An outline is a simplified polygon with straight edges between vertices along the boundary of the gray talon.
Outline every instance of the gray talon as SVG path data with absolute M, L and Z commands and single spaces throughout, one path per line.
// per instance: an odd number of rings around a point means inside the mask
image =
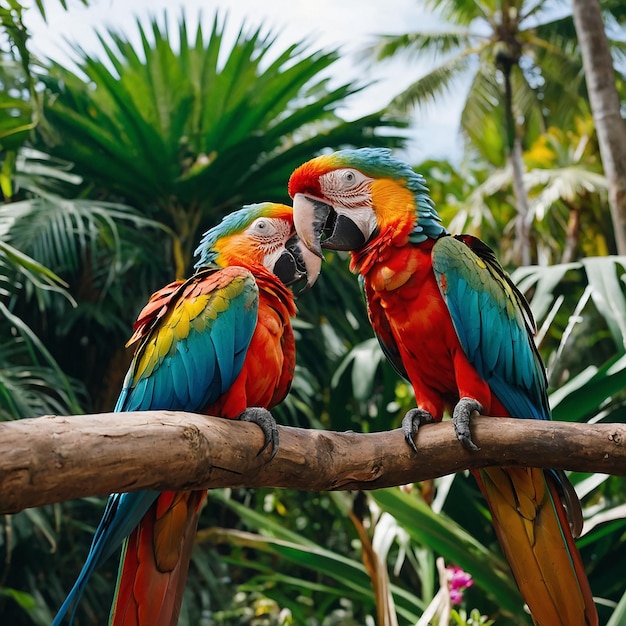
M 237 419 L 258 425 L 264 433 L 265 441 L 263 446 L 257 455 L 262 454 L 271 444 L 272 451 L 268 461 L 271 461 L 277 453 L 279 445 L 279 435 L 276 422 L 271 413 L 266 409 L 259 407 L 249 407 L 240 414 Z
M 402 424 L 401 428 L 407 443 L 412 448 L 414 452 L 418 452 L 417 447 L 414 440 L 420 426 L 434 422 L 433 416 L 425 410 L 417 408 L 415 408 L 408 411 L 402 420 Z
M 483 408 L 477 401 L 471 398 L 464 397 L 460 399 L 454 409 L 452 418 L 457 438 L 466 449 L 476 451 L 480 449 L 473 441 L 471 437 L 470 426 L 471 419 L 475 413 L 479 415 L 482 412 Z

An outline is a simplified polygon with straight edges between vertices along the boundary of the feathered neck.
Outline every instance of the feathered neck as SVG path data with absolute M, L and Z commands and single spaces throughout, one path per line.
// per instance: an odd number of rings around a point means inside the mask
M 254 268 L 249 268 L 255 277 L 261 298 L 263 298 L 263 294 L 272 300 L 272 307 L 276 309 L 283 308 L 289 317 L 295 317 L 297 312 L 294 296 L 293 292 L 279 280 L 277 276 L 263 266 L 256 266 Z
M 411 188 L 407 181 L 407 188 L 414 192 L 415 203 L 416 207 L 415 214 L 417 219 L 413 228 L 409 236 L 409 240 L 413 243 L 420 243 L 429 239 L 437 239 L 441 236 L 449 233 L 441 223 L 441 220 L 435 208 L 434 203 L 428 194 L 428 190 L 421 175 L 414 173 L 416 180 L 415 186 L 419 185 L 419 189 L 415 190 Z
M 372 200 L 377 219 L 378 227 L 368 242 L 359 250 L 352 252 L 351 270 L 362 274 L 367 272 L 376 262 L 384 262 L 399 249 L 408 246 L 429 246 L 442 236 L 449 234 L 443 225 L 428 191 L 424 178 L 405 163 L 395 159 L 384 151 L 377 151 L 375 166 L 371 165 L 367 173 L 374 179 L 371 188 Z

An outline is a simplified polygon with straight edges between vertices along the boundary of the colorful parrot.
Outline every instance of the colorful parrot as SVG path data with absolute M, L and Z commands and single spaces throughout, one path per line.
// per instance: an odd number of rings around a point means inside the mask
M 441 420 L 445 410 L 451 411 L 458 438 L 466 448 L 475 449 L 469 430 L 470 417 L 476 412 L 490 415 L 551 420 L 545 370 L 533 339 L 535 328 L 530 307 L 487 245 L 471 235 L 452 236 L 443 228 L 422 177 L 385 149 L 364 148 L 315 157 L 295 170 L 289 180 L 289 193 L 293 199 L 294 221 L 300 240 L 318 256 L 318 265 L 309 272 L 309 281 L 315 281 L 321 264 L 322 248 L 351 251 L 351 271 L 358 273 L 366 295 L 369 318 L 383 351 L 397 371 L 412 383 L 417 405 L 404 418 L 402 426 L 407 442 L 415 449 L 414 436 L 420 424 Z M 574 539 L 582 529 L 582 510 L 574 490 L 562 471 L 515 467 L 492 467 L 473 472 L 489 505 L 498 538 L 535 623 L 542 626 L 594 626 L 598 620 L 589 584 Z
M 295 237 L 291 206 L 265 203 L 248 206 L 225 217 L 220 224 L 206 232 L 197 250 L 196 272 L 189 280 L 173 282 L 154 294 L 139 315 L 129 345 L 138 344 L 114 411 L 178 410 L 256 422 L 265 431 L 265 447 L 272 446 L 270 458 L 278 451 L 277 427 L 269 411 L 287 395 L 295 368 L 295 345 L 290 319 L 296 312 L 293 295 L 287 286 L 306 277 L 307 263 L 314 257 Z M 182 492 L 144 491 L 111 495 L 81 573 L 52 624 L 60 626 L 67 612 L 71 624 L 85 586 L 95 567 L 124 544 L 110 623 L 115 626 L 166 626 L 176 625 L 199 514 L 206 490 Z

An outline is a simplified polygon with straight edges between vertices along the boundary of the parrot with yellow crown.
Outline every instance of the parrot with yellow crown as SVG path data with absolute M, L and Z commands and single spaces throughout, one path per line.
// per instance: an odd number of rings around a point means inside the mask
M 289 178 L 289 194 L 293 198 L 294 222 L 300 239 L 318 258 L 317 267 L 311 267 L 309 281 L 314 283 L 322 263 L 322 249 L 350 251 L 352 271 L 358 274 L 365 292 L 370 321 L 383 351 L 396 370 L 413 384 L 416 406 L 403 418 L 402 427 L 408 443 L 416 450 L 414 439 L 419 425 L 441 420 L 446 410 L 451 413 L 458 439 L 467 449 L 476 449 L 470 433 L 470 417 L 476 414 L 550 420 L 545 368 L 534 343 L 535 323 L 528 303 L 485 243 L 470 235 L 452 236 L 442 225 L 422 176 L 384 148 L 362 148 L 318 156 L 298 167 Z M 539 626 L 598 626 L 598 617 L 580 554 L 573 539 L 582 531 L 582 510 L 574 489 L 562 471 L 520 467 L 487 467 L 473 472 L 490 508 L 496 533 L 535 624 Z

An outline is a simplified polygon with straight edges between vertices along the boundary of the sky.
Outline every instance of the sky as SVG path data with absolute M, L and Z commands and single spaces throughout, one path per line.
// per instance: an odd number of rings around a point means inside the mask
M 168 18 L 174 27 L 183 9 L 190 32 L 196 27 L 198 15 L 210 27 L 215 11 L 228 15 L 228 24 L 234 35 L 244 21 L 250 27 L 263 25 L 276 34 L 278 50 L 301 40 L 310 41 L 311 49 L 341 49 L 341 60 L 333 66 L 333 75 L 340 82 L 374 83 L 352 98 L 342 113 L 348 120 L 367 114 L 384 107 L 393 97 L 429 69 L 426 61 L 400 59 L 372 67 L 358 60 L 363 57 L 359 52 L 379 34 L 394 34 L 437 27 L 434 18 L 425 11 L 421 0 L 315 0 L 307 2 L 291 0 L 91 0 L 87 8 L 77 0 L 68 0 L 69 11 L 64 11 L 59 0 L 46 0 L 47 23 L 43 21 L 35 8 L 27 12 L 25 22 L 32 35 L 30 46 L 35 54 L 64 62 L 71 58 L 71 43 L 76 43 L 91 53 L 99 53 L 101 49 L 94 33 L 111 28 L 131 38 L 135 37 L 137 17 L 143 21 L 152 16 L 162 18 L 166 10 Z M 428 158 L 459 159 L 461 150 L 458 128 L 463 98 L 451 97 L 436 105 L 414 113 L 405 157 L 415 163 Z

